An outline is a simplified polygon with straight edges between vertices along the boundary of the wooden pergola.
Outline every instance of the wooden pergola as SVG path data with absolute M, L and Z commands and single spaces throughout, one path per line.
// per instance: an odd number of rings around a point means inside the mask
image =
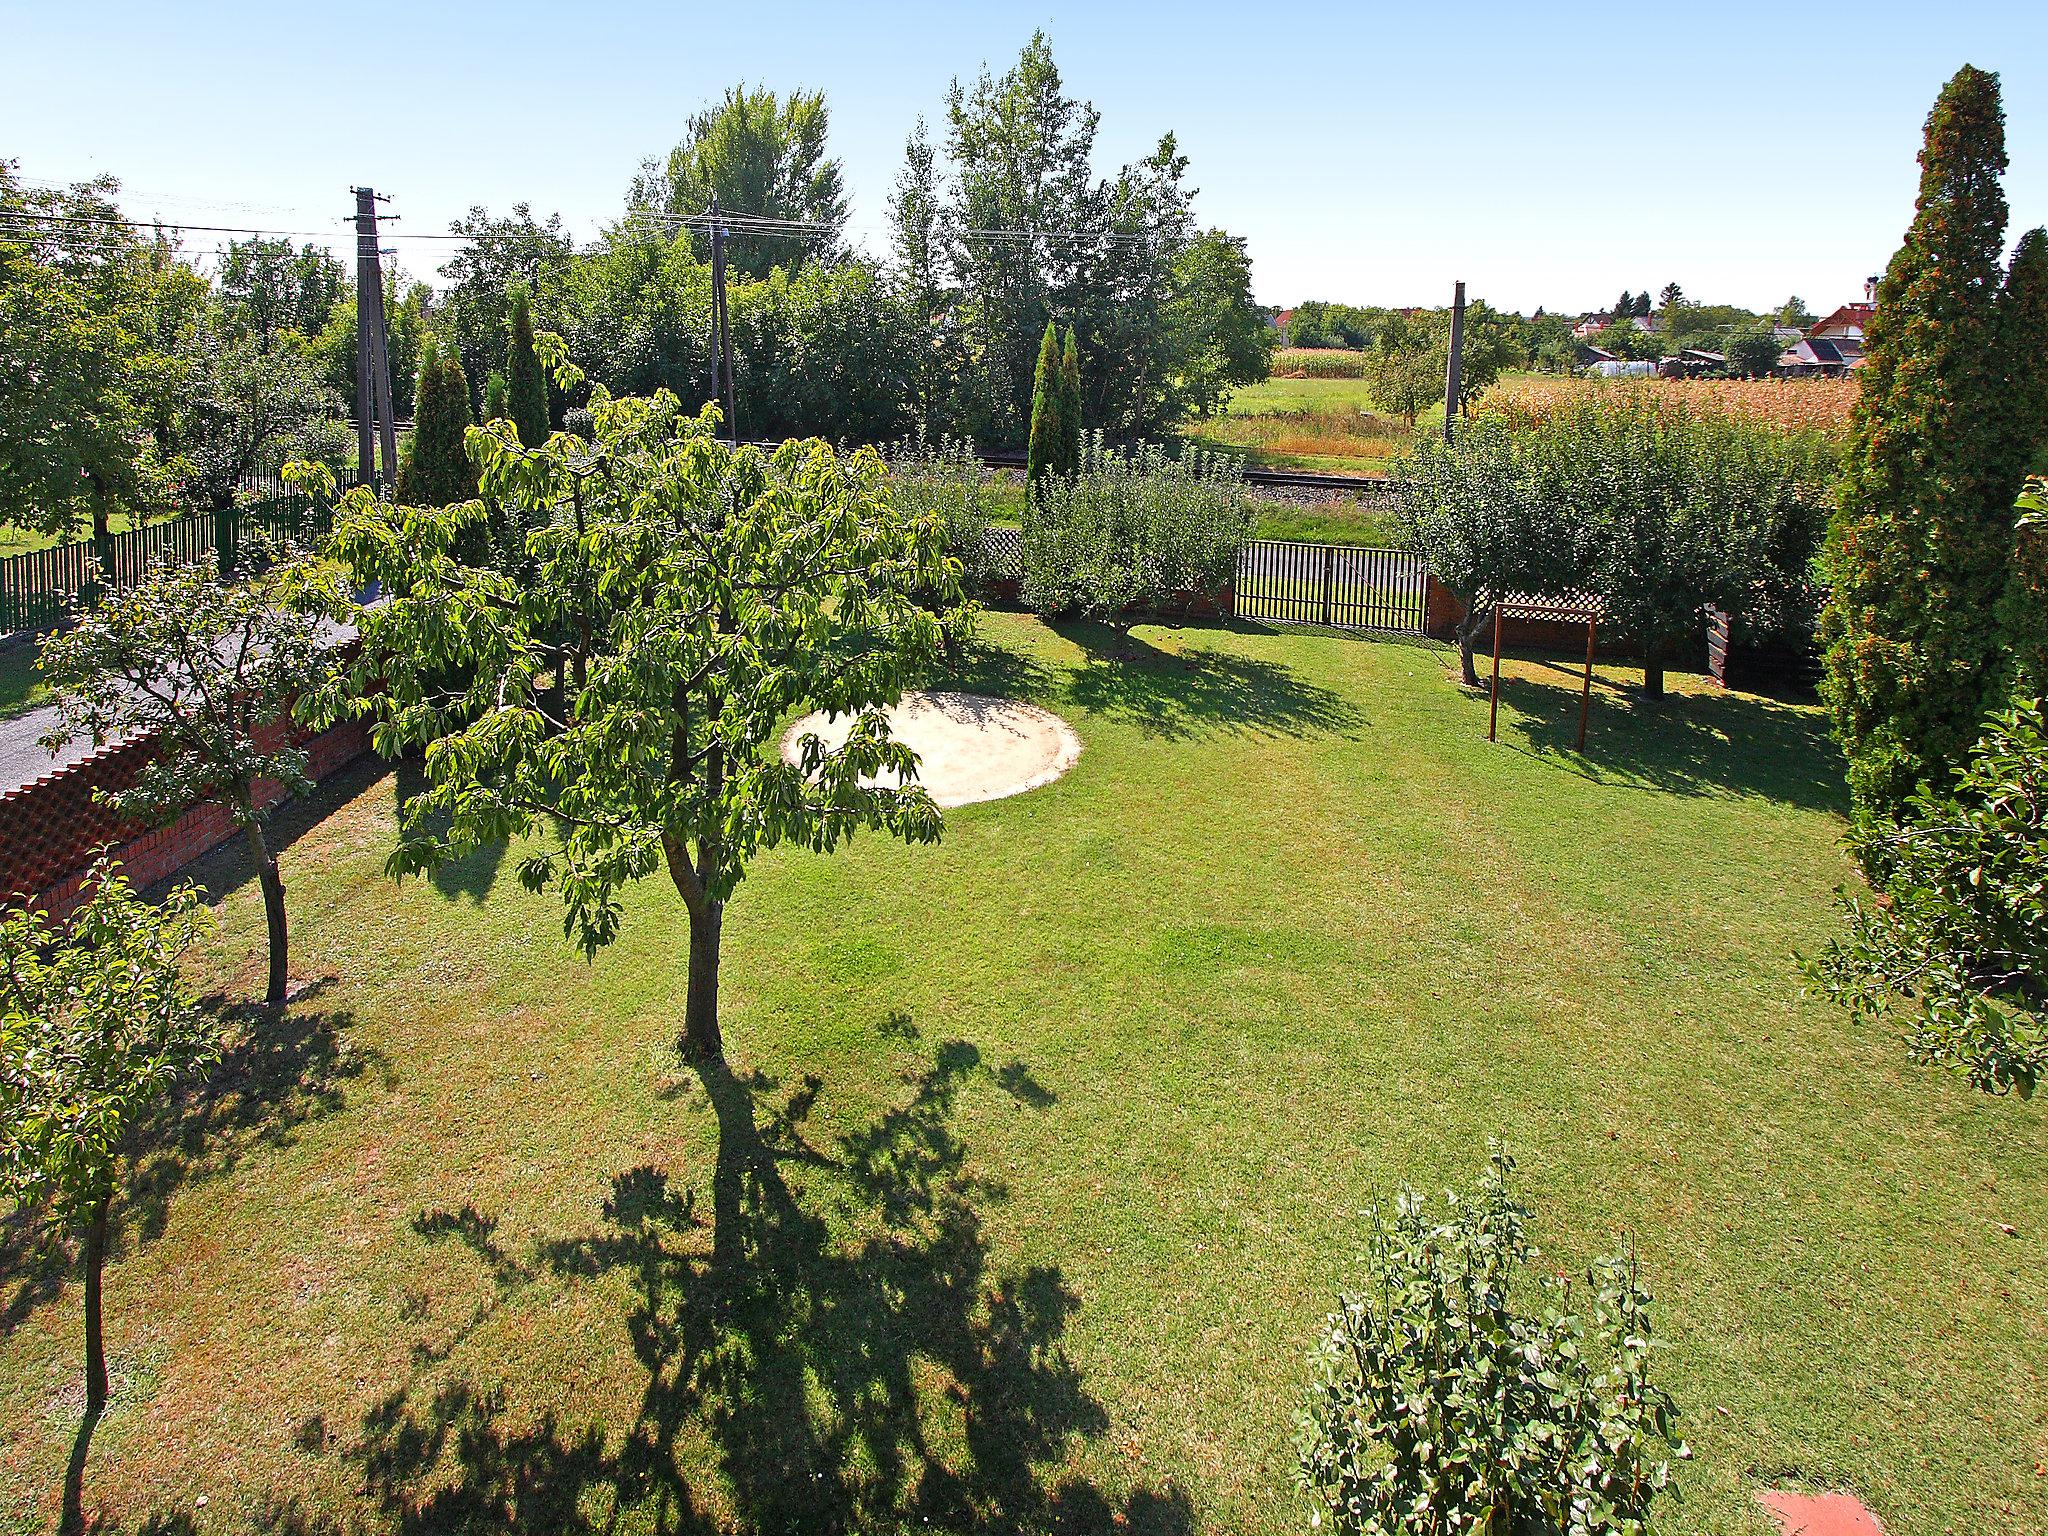
M 1586 742 L 1597 622 L 1602 613 L 1598 597 L 1577 592 L 1551 596 L 1510 593 L 1495 603 L 1492 677 L 1488 740 L 1496 741 L 1503 623 L 1505 617 L 1570 624 L 1585 623 L 1586 645 L 1581 711 L 1576 749 L 1583 752 Z

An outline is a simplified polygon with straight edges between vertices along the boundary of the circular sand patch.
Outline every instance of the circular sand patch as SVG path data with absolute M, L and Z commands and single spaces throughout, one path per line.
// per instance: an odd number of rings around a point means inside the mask
M 1008 797 L 1055 781 L 1073 765 L 1082 749 L 1074 729 L 1056 715 L 1027 703 L 958 692 L 910 692 L 885 712 L 894 738 L 908 744 L 920 757 L 917 780 L 942 808 Z M 780 748 L 785 762 L 800 761 L 800 740 L 814 733 L 829 751 L 842 745 L 851 727 L 851 716 L 831 718 L 820 711 L 796 721 L 785 734 Z

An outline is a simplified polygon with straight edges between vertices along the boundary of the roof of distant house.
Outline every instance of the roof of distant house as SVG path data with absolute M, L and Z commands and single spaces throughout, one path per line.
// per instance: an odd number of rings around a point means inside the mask
M 1845 333 L 1853 331 L 1859 335 L 1869 324 L 1874 312 L 1874 304 L 1863 302 L 1843 304 L 1808 328 L 1809 336 L 1827 336 L 1838 332 Z

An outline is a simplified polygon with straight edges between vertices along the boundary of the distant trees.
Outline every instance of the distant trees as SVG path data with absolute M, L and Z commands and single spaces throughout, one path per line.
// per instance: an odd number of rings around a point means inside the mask
M 1444 354 L 1427 320 L 1411 319 L 1397 310 L 1388 313 L 1364 362 L 1363 375 L 1377 407 L 1401 415 L 1412 430 L 1420 412 L 1441 395 L 1445 377 Z
M 1769 322 L 1761 322 L 1737 328 L 1729 333 L 1722 344 L 1728 372 L 1740 377 L 1755 378 L 1770 374 L 1783 354 L 1784 344 Z
M 114 513 L 168 504 L 175 496 L 175 470 L 155 427 L 171 418 L 182 373 L 174 352 L 183 318 L 204 304 L 204 287 L 161 238 L 146 242 L 118 222 L 117 184 L 106 178 L 58 192 L 22 187 L 13 161 L 0 161 L 0 379 L 0 520 L 50 533 L 67 532 L 84 519 L 104 534 Z
M 269 351 L 288 331 L 308 339 L 318 334 L 347 289 L 347 268 L 329 253 L 307 242 L 295 250 L 288 239 L 256 236 L 230 243 L 223 253 L 216 279 L 224 330 L 231 338 L 252 340 L 259 351 Z
M 1966 65 L 1944 86 L 1927 121 L 1917 212 L 1900 249 L 1887 268 L 1870 325 L 1847 473 L 1829 545 L 1832 594 L 1821 623 L 1826 650 L 1825 692 L 1849 758 L 1851 791 L 1861 814 L 1896 814 L 1922 785 L 1942 789 L 1962 766 L 1986 716 L 2006 703 L 2012 684 L 2011 651 L 1999 611 L 2012 579 L 2016 514 L 2028 454 L 2048 431 L 2033 397 L 2013 383 L 2039 362 L 2014 353 L 2039 325 L 2042 242 L 2035 239 L 2010 273 L 2001 267 L 2007 209 L 1999 181 L 2007 163 L 1997 77 Z
M 480 383 L 506 362 L 512 284 L 520 283 L 543 317 L 550 315 L 578 253 L 558 214 L 537 222 L 528 203 L 515 203 L 509 217 L 493 219 L 482 206 L 472 207 L 464 218 L 451 222 L 449 231 L 465 240 L 439 272 L 449 283 L 437 302 L 433 326 L 454 349 L 466 379 Z
M 704 214 L 715 197 L 722 211 L 815 226 L 775 234 L 738 230 L 727 240 L 727 259 L 733 271 L 758 280 L 775 267 L 795 268 L 807 260 L 829 257 L 837 250 L 848 209 L 841 162 L 826 153 L 830 114 L 822 92 L 791 91 L 786 97 L 742 84 L 729 88 L 721 101 L 690 116 L 682 139 L 663 161 L 647 160 L 633 183 L 629 216 L 672 221 Z M 691 234 L 700 258 L 708 256 L 708 236 L 701 229 Z

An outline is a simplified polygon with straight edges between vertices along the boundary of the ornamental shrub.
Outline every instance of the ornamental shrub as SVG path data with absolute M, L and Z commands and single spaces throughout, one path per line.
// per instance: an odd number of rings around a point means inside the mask
M 1062 440 L 1060 358 L 1056 327 L 1049 321 L 1042 340 L 1034 378 L 1030 427 L 1027 448 L 1026 484 L 1034 494 L 1047 474 L 1059 472 Z
M 2029 1097 L 2048 1070 L 2048 725 L 2038 698 L 1992 716 L 1962 775 L 1952 787 L 1920 786 L 1899 814 L 1865 820 L 1852 835 L 1851 845 L 1872 876 L 1872 890 L 1837 890 L 1850 924 L 1847 936 L 1832 942 L 1807 972 L 1823 991 L 1864 1020 L 1904 1024 L 1914 1057 L 1958 1071 L 1979 1088 Z
M 1540 1254 L 1523 1233 L 1529 1213 L 1509 1191 L 1514 1161 L 1496 1144 L 1477 1191 L 1448 1194 L 1441 1218 L 1405 1186 L 1390 1211 L 1377 1204 L 1369 1212 L 1371 1275 L 1366 1289 L 1342 1295 L 1313 1354 L 1314 1378 L 1300 1423 L 1299 1475 L 1314 1508 L 1313 1526 L 1348 1536 L 1552 1536 L 1649 1532 L 1652 1505 L 1672 1485 L 1671 1462 L 1691 1454 L 1672 1434 L 1677 1409 L 1652 1379 L 1651 1299 L 1627 1250 L 1587 1267 L 1582 1295 L 1562 1276 L 1544 1276 L 1534 1310 L 1517 1305 L 1516 1276 Z
M 507 411 L 522 444 L 530 449 L 544 444 L 549 434 L 548 386 L 535 347 L 529 293 L 524 283 L 514 283 L 507 289 L 510 306 L 507 364 Z
M 965 601 L 949 597 L 939 609 L 946 653 L 953 656 L 972 639 L 981 608 L 974 598 L 987 592 L 992 581 L 1000 575 L 988 535 L 993 522 L 1004 510 L 1001 491 L 993 475 L 968 440 L 946 436 L 931 438 L 920 431 L 887 446 L 883 453 L 889 469 L 892 503 L 899 512 L 936 519 L 943 533 L 946 551 L 961 567 L 960 588 L 969 595 Z
M 1082 391 L 1077 340 L 1073 326 L 1068 327 L 1062 348 L 1059 379 L 1059 440 L 1057 467 L 1060 473 L 1071 475 L 1077 471 L 1080 461 L 1083 430 L 1082 413 Z
M 1153 445 L 1120 452 L 1104 447 L 1100 434 L 1086 434 L 1076 474 L 1046 474 L 1026 507 L 1022 529 L 1024 602 L 1042 615 L 1082 614 L 1124 631 L 1138 614 L 1192 603 L 1221 589 L 1234 576 L 1238 550 L 1254 530 L 1258 509 L 1244 489 L 1241 466 L 1233 459 L 1189 450 L 1174 458 Z
M 456 349 L 431 336 L 424 342 L 416 396 L 414 436 L 400 467 L 396 494 L 399 502 L 411 506 L 440 507 L 466 500 L 477 494 L 477 474 L 467 455 L 464 437 L 471 423 L 469 390 Z

